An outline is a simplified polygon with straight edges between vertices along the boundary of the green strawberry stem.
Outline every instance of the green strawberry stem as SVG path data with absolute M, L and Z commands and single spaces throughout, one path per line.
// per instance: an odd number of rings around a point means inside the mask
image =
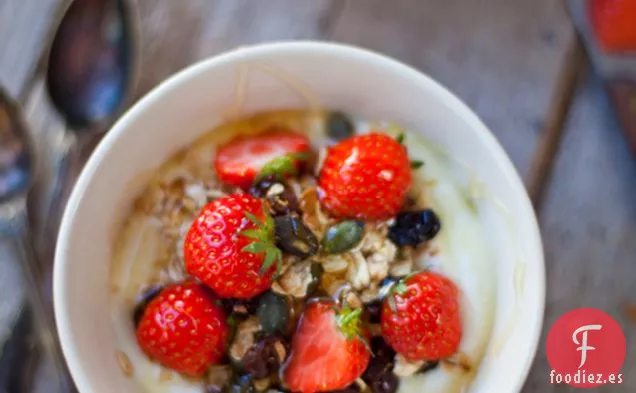
M 282 258 L 282 251 L 275 246 L 275 234 L 274 221 L 268 213 L 265 204 L 263 206 L 264 221 L 260 219 L 251 213 L 246 211 L 245 215 L 247 219 L 256 225 L 257 229 L 249 229 L 243 231 L 239 234 L 254 241 L 243 247 L 242 251 L 257 254 L 265 253 L 265 257 L 259 273 L 262 275 L 269 270 L 270 267 L 276 263 L 278 272 L 281 266 Z
M 419 160 L 412 160 L 411 163 L 411 169 L 416 169 L 414 170 L 421 168 L 424 164 L 424 162 Z
M 272 176 L 277 180 L 283 180 L 286 178 L 296 176 L 298 173 L 298 163 L 308 159 L 308 154 L 304 152 L 297 153 L 290 153 L 273 159 L 264 165 L 256 177 L 255 182 L 258 182 L 264 178 Z
M 424 165 L 424 162 L 420 160 L 411 160 L 411 169 L 416 170 L 420 168 Z M 406 137 L 404 133 L 400 132 L 395 138 L 398 143 L 402 145 L 404 144 Z
M 386 296 L 388 304 L 392 311 L 397 312 L 397 307 L 395 299 L 396 295 L 402 295 L 406 293 L 408 289 L 406 282 L 409 278 L 417 273 L 412 273 L 402 278 L 396 282 L 390 285 Z

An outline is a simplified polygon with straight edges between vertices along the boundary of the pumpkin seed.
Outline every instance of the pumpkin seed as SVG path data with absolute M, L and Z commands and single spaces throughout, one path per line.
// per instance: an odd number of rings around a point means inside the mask
M 306 258 L 316 254 L 318 250 L 318 240 L 311 230 L 305 225 L 300 217 L 293 215 L 286 215 L 275 218 L 275 222 L 277 245 L 285 252 L 299 257 Z
M 335 111 L 328 114 L 327 125 L 327 133 L 329 137 L 337 141 L 345 139 L 350 137 L 354 134 L 355 130 L 353 123 L 348 116 L 341 112 Z
M 364 223 L 360 221 L 348 220 L 347 221 L 343 221 L 328 228 L 322 242 L 323 251 L 330 254 L 342 253 L 351 249 L 358 245 L 362 238 L 364 229 Z

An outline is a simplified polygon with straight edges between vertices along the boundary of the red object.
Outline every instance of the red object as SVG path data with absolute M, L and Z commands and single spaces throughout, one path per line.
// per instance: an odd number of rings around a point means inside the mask
M 236 138 L 218 149 L 214 164 L 218 177 L 223 183 L 245 189 L 249 188 L 262 167 L 272 160 L 290 153 L 299 153 L 308 151 L 310 146 L 308 140 L 305 136 L 284 131 L 269 131 L 258 135 Z
M 600 310 L 588 308 L 571 310 L 559 318 L 550 329 L 546 342 L 546 354 L 551 369 L 549 377 L 552 384 L 566 384 L 581 388 L 597 387 L 606 384 L 610 385 L 623 383 L 624 377 L 620 372 L 626 356 L 626 339 L 619 323 L 606 313 Z
M 605 51 L 612 52 L 636 51 L 636 1 L 632 0 L 589 0 L 589 10 L 592 28 L 601 46 Z
M 411 164 L 405 147 L 387 134 L 371 133 L 349 138 L 329 148 L 319 176 L 319 181 L 321 204 L 334 216 L 340 218 L 353 218 L 369 220 L 385 220 L 394 216 L 401 210 L 412 181 Z
M 329 301 L 317 301 L 309 304 L 303 313 L 296 332 L 293 337 L 290 356 L 282 371 L 283 379 L 286 388 L 294 392 L 309 393 L 330 391 L 343 389 L 350 385 L 364 373 L 370 359 L 370 352 L 362 339 L 368 339 L 370 334 L 361 326 L 360 315 L 361 310 L 341 309 L 336 312 L 336 305 Z
M 230 336 L 230 331 L 223 308 L 215 303 L 215 300 L 208 291 L 192 281 L 174 284 L 167 287 L 154 299 L 149 303 L 138 326 L 136 334 L 139 346 L 149 357 L 167 367 L 181 373 L 196 377 L 202 376 L 208 367 L 219 363 L 224 357 Z
M 193 223 L 185 237 L 184 248 L 185 265 L 188 273 L 198 278 L 218 295 L 225 298 L 251 298 L 267 290 L 271 284 L 277 261 L 280 261 L 281 253 L 274 245 L 274 226 L 272 220 L 263 209 L 263 201 L 248 194 L 234 194 L 214 201 L 205 206 Z M 264 267 L 268 254 L 270 266 Z
M 462 332 L 457 286 L 450 280 L 436 273 L 425 271 L 408 278 L 403 282 L 396 284 L 383 302 L 381 318 L 382 335 L 387 343 L 392 346 L 395 351 L 403 355 L 408 361 L 431 360 L 436 360 L 448 357 L 456 352 L 460 343 Z

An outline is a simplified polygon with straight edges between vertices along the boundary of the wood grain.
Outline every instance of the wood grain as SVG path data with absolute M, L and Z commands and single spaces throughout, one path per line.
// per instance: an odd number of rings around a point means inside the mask
M 327 39 L 355 44 L 386 53 L 419 68 L 447 86 L 477 112 L 497 136 L 522 174 L 532 174 L 532 161 L 547 120 L 546 113 L 570 37 L 570 27 L 560 3 L 552 0 L 391 0 L 315 0 L 309 1 L 287 0 L 138 0 L 141 18 L 142 48 L 142 73 L 136 96 L 141 96 L 168 76 L 195 61 L 234 47 L 272 40 Z M 574 114 L 569 120 L 540 216 L 548 265 L 548 300 L 545 325 L 547 329 L 563 312 L 582 306 L 598 307 L 612 314 L 624 326 L 628 337 L 628 358 L 624 370 L 636 367 L 636 336 L 628 324 L 629 318 L 619 312 L 619 306 L 635 301 L 636 216 L 636 168 L 597 81 L 591 80 L 573 101 Z M 51 20 L 57 0 L 0 0 L 0 37 L 9 37 L 0 41 L 0 80 L 16 95 L 25 84 L 29 68 L 35 64 L 46 34 L 46 21 Z M 50 143 L 59 143 L 59 121 L 46 108 L 46 97 L 40 84 L 36 83 L 27 105 L 42 150 Z M 542 346 L 524 391 L 528 393 L 553 393 L 574 392 L 573 387 L 549 385 L 547 361 Z M 5 299 L 6 289 L 21 290 L 0 260 L 0 299 Z M 636 378 L 627 378 L 624 385 L 606 386 L 596 390 L 606 392 L 628 392 L 636 390 Z M 45 164 L 40 174 L 46 178 Z M 543 143 L 553 150 L 556 145 Z M 0 301 L 0 321 L 3 316 Z
M 573 31 L 570 43 L 564 56 L 560 71 L 556 79 L 553 93 L 546 109 L 547 113 L 545 126 L 534 155 L 529 172 L 527 183 L 528 194 L 536 210 L 540 211 L 543 199 L 560 145 L 566 123 L 569 117 L 572 102 L 585 66 L 586 59 L 581 42 Z

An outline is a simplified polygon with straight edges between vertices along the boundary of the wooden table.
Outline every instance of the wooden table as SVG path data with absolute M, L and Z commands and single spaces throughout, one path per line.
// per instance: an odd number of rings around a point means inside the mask
M 138 0 L 142 18 L 142 77 L 138 92 L 139 96 L 177 70 L 194 61 L 243 44 L 284 39 L 324 39 L 355 44 L 376 50 L 410 63 L 445 84 L 475 110 L 498 137 L 522 175 L 531 178 L 531 163 L 543 131 L 550 98 L 572 31 L 561 3 L 553 0 L 311 0 Z M 594 307 L 609 312 L 624 328 L 628 345 L 624 384 L 598 388 L 603 392 L 630 392 L 636 390 L 636 375 L 628 375 L 636 366 L 636 329 L 624 306 L 636 300 L 636 166 L 597 80 L 588 74 L 579 87 L 543 202 L 539 212 L 546 252 L 548 297 L 545 322 L 546 330 L 563 313 L 578 307 Z M 0 82 L 16 95 L 22 90 L 42 48 L 48 25 L 60 0 L 1 0 L 0 8 Z M 542 345 L 524 390 L 528 393 L 575 392 L 574 387 L 549 385 L 549 369 Z M 18 285 L 6 286 L 18 273 L 0 261 L 0 300 L 20 290 Z M 1 304 L 0 320 L 11 313 L 10 305 Z

